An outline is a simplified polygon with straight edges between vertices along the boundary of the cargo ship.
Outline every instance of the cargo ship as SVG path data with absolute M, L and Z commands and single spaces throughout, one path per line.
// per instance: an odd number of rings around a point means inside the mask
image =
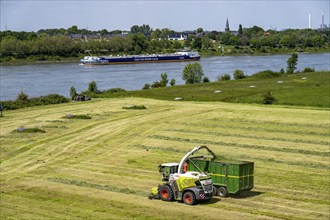
M 175 62 L 192 61 L 196 61 L 200 60 L 200 55 L 196 52 L 175 52 L 177 53 L 167 54 L 162 54 L 142 55 L 138 55 L 110 56 L 106 57 L 90 56 L 86 56 L 82 59 L 80 60 L 80 64 L 85 65 L 96 65 L 119 64 L 131 64 L 140 63 L 163 62 Z

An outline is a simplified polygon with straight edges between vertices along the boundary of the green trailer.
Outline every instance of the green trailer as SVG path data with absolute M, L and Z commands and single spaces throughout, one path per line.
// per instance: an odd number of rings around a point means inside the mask
M 204 172 L 211 176 L 213 182 L 215 195 L 225 197 L 229 194 L 238 194 L 242 192 L 251 190 L 254 185 L 254 163 L 245 161 L 220 161 L 216 160 L 212 161 L 204 158 L 192 157 L 187 160 L 187 171 L 193 171 Z

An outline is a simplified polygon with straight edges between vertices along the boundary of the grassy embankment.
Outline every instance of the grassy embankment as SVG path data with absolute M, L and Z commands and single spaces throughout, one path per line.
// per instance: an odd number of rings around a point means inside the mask
M 219 101 L 239 103 L 256 103 L 261 104 L 265 93 L 270 92 L 278 101 L 274 104 L 285 105 L 323 107 L 330 108 L 330 71 L 325 72 L 303 73 L 290 75 L 276 78 L 264 79 L 248 78 L 241 80 L 222 81 L 195 85 L 186 85 L 153 89 L 122 92 L 98 95 L 98 97 L 136 97 L 151 98 L 165 100 L 172 100 L 177 97 L 180 97 L 187 101 Z M 218 90 L 222 92 L 220 93 L 214 92 Z
M 181 102 L 134 98 L 121 99 L 96 99 L 86 102 L 34 107 L 11 111 L 6 111 L 4 117 L 0 117 L 1 127 L 1 188 L 0 215 L 1 219 L 190 219 L 330 219 L 329 155 L 329 109 L 276 106 L 269 106 L 216 102 Z M 249 160 L 255 162 L 255 187 L 251 192 L 234 197 L 222 198 L 216 197 L 208 203 L 195 206 L 189 206 L 176 202 L 169 203 L 147 199 L 150 188 L 157 185 L 161 178 L 156 167 L 161 163 L 179 161 L 184 154 L 195 146 L 206 143 L 216 154 L 227 159 Z M 19 127 L 38 128 L 46 132 L 25 133 L 12 132 Z M 122 109 L 126 105 L 143 105 L 148 108 L 143 110 Z M 67 114 L 88 115 L 92 118 L 81 119 L 65 118 Z

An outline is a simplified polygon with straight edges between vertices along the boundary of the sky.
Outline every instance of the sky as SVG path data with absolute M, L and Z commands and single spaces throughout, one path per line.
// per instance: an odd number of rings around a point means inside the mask
M 1 31 L 7 30 L 18 31 L 37 31 L 41 29 L 54 28 L 68 28 L 76 24 L 79 29 L 99 30 L 103 29 L 112 30 L 129 30 L 134 25 L 139 25 L 148 24 L 151 28 L 157 29 L 169 28 L 176 31 L 195 30 L 200 27 L 209 31 L 224 31 L 227 17 L 231 30 L 238 30 L 239 24 L 246 28 L 256 25 L 266 30 L 272 29 L 281 30 L 291 28 L 296 28 L 301 29 L 308 28 L 309 22 L 309 14 L 311 14 L 312 28 L 319 28 L 322 21 L 322 12 L 324 12 L 324 23 L 329 26 L 330 22 L 329 17 L 330 0 L 252 0 L 254 1 L 244 0 L 237 1 L 221 0 L 206 1 L 200 0 L 146 0 L 144 1 L 134 0 L 22 0 L 0 0 L 0 25 Z

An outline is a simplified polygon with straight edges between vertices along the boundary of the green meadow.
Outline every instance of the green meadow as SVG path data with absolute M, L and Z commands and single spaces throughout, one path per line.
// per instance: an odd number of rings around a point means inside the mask
M 277 101 L 273 104 L 282 105 L 304 106 L 323 107 L 330 108 L 330 71 L 319 71 L 321 72 L 302 73 L 272 78 L 261 78 L 251 77 L 239 80 L 222 81 L 198 84 L 171 86 L 160 88 L 143 90 L 109 93 L 95 95 L 98 97 L 135 97 L 150 98 L 164 100 L 173 100 L 178 97 L 183 99 L 183 101 L 229 102 L 234 103 L 251 103 L 262 104 L 264 95 L 269 92 L 274 96 Z
M 121 98 L 96 99 L 86 102 L 76 102 L 54 105 L 32 107 L 2 112 L 0 133 L 1 145 L 0 219 L 326 219 L 330 219 L 329 180 L 330 157 L 329 140 L 329 94 L 325 94 L 329 87 L 324 87 L 326 80 L 324 72 L 316 75 L 292 76 L 281 79 L 267 79 L 268 84 L 257 84 L 254 80 L 233 81 L 228 84 L 222 83 L 188 86 L 179 93 L 182 86 L 130 93 Z M 224 159 L 255 161 L 255 187 L 249 192 L 226 198 L 214 197 L 210 202 L 191 206 L 178 202 L 165 202 L 158 200 L 147 200 L 150 189 L 160 183 L 161 177 L 158 171 L 158 165 L 167 162 L 178 162 L 189 150 L 198 145 L 206 145 L 220 157 Z M 260 95 L 270 89 L 278 100 L 277 105 L 266 105 L 245 103 L 260 99 Z M 311 104 L 306 108 L 309 96 L 300 97 L 299 92 L 311 91 Z M 234 85 L 240 90 L 251 91 L 248 96 L 237 95 Z M 174 101 L 173 97 L 182 97 L 184 101 Z M 299 85 L 299 89 L 292 89 L 293 84 Z M 213 93 L 220 89 L 222 93 Z M 281 86 L 287 86 L 286 90 Z M 286 102 L 290 105 L 282 105 Z

